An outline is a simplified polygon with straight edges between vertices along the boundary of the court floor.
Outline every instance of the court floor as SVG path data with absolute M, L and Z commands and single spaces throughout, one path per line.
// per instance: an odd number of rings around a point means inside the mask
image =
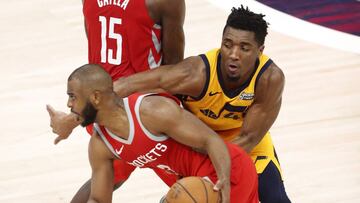
M 87 159 L 87 146 L 89 137 L 82 128 L 76 129 L 71 137 L 55 146 L 52 141 L 56 138 L 51 131 L 45 105 L 52 104 L 55 108 L 66 111 L 66 79 L 72 70 L 87 62 L 87 47 L 82 18 L 81 1 L 77 0 L 28 0 L 26 1 L 1 1 L 2 11 L 0 18 L 1 33 L 0 42 L 0 59 L 2 76 L 0 82 L 0 106 L 2 129 L 0 140 L 0 202 L 5 203 L 29 202 L 34 203 L 52 203 L 69 202 L 74 193 L 90 176 L 90 169 Z M 360 202 L 360 92 L 358 88 L 360 84 L 360 52 L 346 51 L 284 34 L 272 28 L 267 38 L 265 51 L 285 73 L 286 83 L 281 112 L 271 132 L 283 170 L 287 191 L 293 202 L 317 203 L 322 202 Z M 205 0 L 187 0 L 187 9 L 185 25 L 186 43 L 186 51 L 185 56 L 196 55 L 219 46 L 224 23 L 229 12 Z M 136 170 L 129 180 L 114 195 L 114 202 L 156 203 L 167 190 L 166 186 L 149 170 Z M 304 34 L 312 31 L 302 30 Z

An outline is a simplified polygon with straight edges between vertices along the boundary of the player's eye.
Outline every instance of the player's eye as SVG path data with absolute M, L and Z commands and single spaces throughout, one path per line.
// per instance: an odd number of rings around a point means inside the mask
M 241 46 L 241 50 L 246 52 L 250 50 L 248 46 Z

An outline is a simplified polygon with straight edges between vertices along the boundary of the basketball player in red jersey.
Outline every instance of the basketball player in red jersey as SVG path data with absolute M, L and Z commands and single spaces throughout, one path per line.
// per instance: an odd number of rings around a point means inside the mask
M 100 64 L 112 77 L 114 82 L 122 76 L 127 76 L 135 73 L 154 68 L 162 64 L 171 64 L 176 63 L 182 60 L 184 55 L 184 36 L 183 27 L 185 12 L 185 5 L 184 0 L 118 0 L 111 1 L 96 0 L 83 0 L 83 9 L 86 33 L 88 38 L 88 53 L 89 63 L 96 64 Z M 74 128 L 80 124 L 80 121 L 72 114 L 67 115 L 62 112 L 56 111 L 52 108 L 47 109 L 52 112 L 51 121 L 51 126 L 53 130 L 58 136 L 55 140 L 55 144 L 69 136 Z
M 222 203 L 258 203 L 257 184 L 257 174 L 251 159 L 244 150 L 232 144 L 225 144 L 217 134 L 189 112 L 181 108 L 178 101 L 168 96 L 134 94 L 126 98 L 119 97 L 113 90 L 113 84 L 110 76 L 99 65 L 87 64 L 75 70 L 68 78 L 68 106 L 72 112 L 82 118 L 82 127 L 94 123 L 94 133 L 90 140 L 89 149 L 89 158 L 92 169 L 91 183 L 92 187 L 88 202 L 111 202 L 113 187 L 113 159 L 121 159 L 133 167 L 157 169 L 162 169 L 184 177 L 191 176 L 207 177 L 215 184 L 214 189 L 219 189 L 221 193 Z M 196 152 L 191 148 L 195 148 L 204 153 Z
M 178 62 L 183 59 L 184 51 L 184 38 L 183 25 L 185 13 L 185 5 L 184 0 L 116 0 L 112 1 L 96 0 L 83 0 L 83 9 L 85 29 L 88 40 L 88 57 L 89 63 L 100 64 L 111 76 L 114 81 L 123 76 L 127 76 L 135 73 L 154 68 L 162 64 L 170 64 Z M 75 114 L 66 114 L 62 112 L 54 110 L 51 106 L 47 107 L 51 120 L 51 126 L 53 130 L 58 136 L 55 140 L 55 144 L 69 136 L 74 128 L 81 122 Z M 80 189 L 73 199 L 72 203 L 86 202 L 90 189 L 90 180 L 80 188 Z M 132 171 L 130 169 L 122 170 L 123 174 L 115 174 L 114 184 L 117 189 Z M 120 162 L 116 162 L 113 167 L 126 167 Z

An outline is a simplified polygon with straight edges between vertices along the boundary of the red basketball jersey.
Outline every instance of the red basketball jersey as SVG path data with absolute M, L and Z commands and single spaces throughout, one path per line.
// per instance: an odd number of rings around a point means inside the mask
M 124 105 L 129 122 L 129 134 L 128 139 L 122 139 L 104 127 L 94 123 L 94 127 L 110 151 L 118 158 L 123 160 L 133 167 L 146 168 L 152 168 L 162 180 L 170 186 L 175 182 L 174 175 L 185 177 L 190 176 L 198 176 L 203 177 L 207 176 L 214 184 L 217 180 L 216 172 L 208 156 L 194 151 L 189 147 L 179 143 L 165 135 L 159 136 L 155 136 L 144 127 L 140 119 L 139 109 L 142 99 L 147 95 L 134 94 L 124 99 Z M 251 158 L 240 148 L 232 144 L 227 143 L 227 147 L 231 158 L 231 173 L 230 177 L 231 187 L 231 203 L 258 203 L 258 187 L 256 170 Z M 169 175 L 165 175 L 166 171 Z
M 143 168 L 162 169 L 170 173 L 185 177 L 188 176 L 208 176 L 212 181 L 216 181 L 216 173 L 208 156 L 194 151 L 189 147 L 179 143 L 165 135 L 160 136 L 156 136 L 149 132 L 143 125 L 139 117 L 139 110 L 140 104 L 145 95 L 134 94 L 129 97 L 124 99 L 124 105 L 130 123 L 128 140 L 122 139 L 105 128 L 94 123 L 94 127 L 103 140 L 116 157 L 125 161 L 129 164 L 135 167 Z M 228 145 L 232 159 L 245 153 L 233 145 Z M 239 178 L 232 178 L 232 180 L 236 180 Z M 242 164 L 239 162 L 234 165 Z
M 139 72 L 154 68 L 160 65 L 162 60 L 161 47 L 161 26 L 157 25 L 150 17 L 144 0 L 84 0 L 83 11 L 85 21 L 85 25 L 88 38 L 88 57 L 89 63 L 100 64 L 112 76 L 113 80 Z

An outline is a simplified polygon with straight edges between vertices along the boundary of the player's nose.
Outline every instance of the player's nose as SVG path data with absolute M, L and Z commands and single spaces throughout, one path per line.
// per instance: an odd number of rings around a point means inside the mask
M 71 100 L 70 101 L 70 97 L 67 102 L 67 106 L 68 108 L 72 108 L 73 104 Z
M 229 57 L 233 60 L 238 60 L 240 57 L 240 51 L 237 47 L 233 47 L 230 51 L 230 53 Z

